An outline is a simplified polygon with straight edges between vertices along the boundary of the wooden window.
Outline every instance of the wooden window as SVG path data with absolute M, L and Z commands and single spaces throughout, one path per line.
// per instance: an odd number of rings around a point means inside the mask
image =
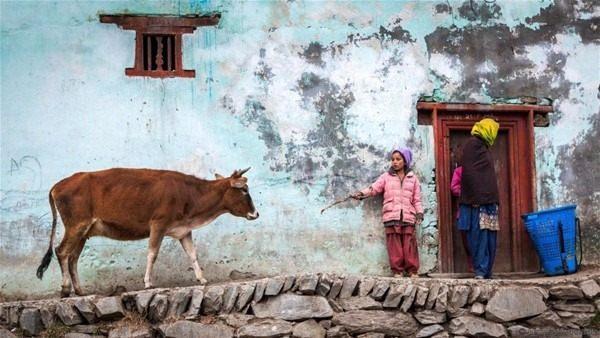
M 175 71 L 175 35 L 143 34 L 143 69 L 146 71 L 154 71 L 158 70 L 167 71 Z
M 212 26 L 217 25 L 220 19 L 220 14 L 200 16 L 164 16 L 130 15 L 100 15 L 100 23 L 115 23 L 123 29 L 136 31 L 135 58 L 134 67 L 125 69 L 126 76 L 144 76 L 160 78 L 171 77 L 195 77 L 195 70 L 189 70 L 183 69 L 182 55 L 183 57 L 182 35 L 192 33 L 198 26 Z

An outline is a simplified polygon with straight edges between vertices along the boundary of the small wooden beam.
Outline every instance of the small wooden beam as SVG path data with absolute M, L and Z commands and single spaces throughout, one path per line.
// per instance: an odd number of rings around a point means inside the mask
M 534 113 L 534 126 L 539 127 L 545 127 L 549 125 L 547 114 L 553 112 L 553 107 L 549 105 L 515 104 L 489 104 L 467 103 L 449 103 L 427 102 L 421 101 L 417 103 L 417 123 L 420 125 L 432 125 L 432 113 L 435 109 L 439 112 L 452 112 L 463 113 L 467 112 L 480 113 L 485 113 L 485 112 L 501 114 L 506 113 L 521 113 L 525 114 Z
M 192 32 L 196 27 L 205 26 L 214 26 L 218 24 L 221 17 L 220 13 L 208 15 L 181 16 L 159 15 L 141 15 L 119 14 L 114 15 L 102 14 L 100 16 L 100 22 L 105 23 L 114 23 L 124 29 L 135 30 L 152 27 L 166 27 L 170 29 L 177 27 L 185 29 L 192 29 Z
M 547 113 L 553 111 L 552 106 L 547 106 L 523 104 L 524 105 L 514 104 L 488 104 L 466 103 L 446 103 L 424 102 L 417 102 L 417 109 L 420 110 L 432 111 L 434 107 L 439 111 L 471 111 L 475 112 L 488 111 L 508 111 L 513 112 L 517 111 L 522 112 L 528 112 L 532 110 L 535 112 L 543 112 Z

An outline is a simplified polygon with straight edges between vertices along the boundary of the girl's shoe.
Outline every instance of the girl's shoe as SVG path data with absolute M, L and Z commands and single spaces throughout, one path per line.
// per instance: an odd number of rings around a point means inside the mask
M 410 278 L 419 278 L 419 277 L 418 273 L 411 273 L 410 276 Z
M 402 278 L 405 276 L 402 274 L 394 274 L 394 278 Z
M 477 275 L 473 278 L 478 279 L 485 279 L 484 276 Z

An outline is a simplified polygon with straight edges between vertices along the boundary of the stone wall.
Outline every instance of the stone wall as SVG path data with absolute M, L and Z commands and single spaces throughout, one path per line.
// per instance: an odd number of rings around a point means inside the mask
M 92 337 L 259 337 L 448 337 L 453 336 L 530 337 L 583 337 L 599 335 L 600 285 L 600 271 L 570 277 L 513 281 L 509 280 L 437 279 L 421 279 L 345 276 L 330 274 L 309 274 L 298 276 L 284 276 L 248 281 L 215 285 L 168 289 L 155 289 L 123 293 L 116 296 L 92 296 L 47 300 L 0 303 L 0 336 L 24 335 L 77 338 Z

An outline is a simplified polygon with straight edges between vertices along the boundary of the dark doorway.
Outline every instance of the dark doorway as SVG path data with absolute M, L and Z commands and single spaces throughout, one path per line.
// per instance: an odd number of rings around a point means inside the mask
M 535 175 L 533 134 L 534 120 L 534 112 L 539 111 L 546 112 L 551 109 L 537 106 L 498 105 L 423 103 L 418 103 L 420 124 L 431 124 L 434 130 L 436 185 L 438 208 L 439 254 L 439 273 L 460 273 L 468 271 L 465 251 L 460 234 L 456 226 L 456 217 L 457 203 L 450 191 L 452 173 L 458 164 L 461 145 L 470 137 L 470 131 L 474 123 L 485 117 L 494 118 L 500 125 L 499 135 L 491 150 L 498 179 L 500 223 L 496 261 L 494 267 L 494 273 L 535 272 L 539 270 L 538 259 L 520 216 L 535 209 Z

